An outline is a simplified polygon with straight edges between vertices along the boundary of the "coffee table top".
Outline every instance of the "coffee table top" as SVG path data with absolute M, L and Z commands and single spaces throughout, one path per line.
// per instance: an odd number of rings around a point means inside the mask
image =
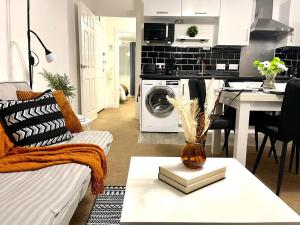
M 159 224 L 188 223 L 195 224 L 248 224 L 252 223 L 261 224 L 267 223 L 272 224 L 300 224 L 300 218 L 297 214 L 258 179 L 254 176 L 235 159 L 231 158 L 208 158 L 206 161 L 215 160 L 227 166 L 225 179 L 186 195 L 176 189 L 157 179 L 159 167 L 165 163 L 175 162 L 174 164 L 181 163 L 180 158 L 174 157 L 132 157 L 130 165 L 122 214 L 121 219 L 121 224 L 148 224 L 146 223 Z

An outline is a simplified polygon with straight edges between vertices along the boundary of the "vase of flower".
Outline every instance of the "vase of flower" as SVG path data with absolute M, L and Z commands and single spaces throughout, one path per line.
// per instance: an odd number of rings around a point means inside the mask
M 276 89 L 275 83 L 275 79 L 276 75 L 267 75 L 265 76 L 266 78 L 263 83 L 263 88 L 268 89 Z
M 187 167 L 191 169 L 197 169 L 202 167 L 206 160 L 205 147 L 205 143 L 204 141 L 200 143 L 188 143 L 187 141 L 183 148 L 181 154 L 181 159 L 183 164 Z
M 253 63 L 253 66 L 257 67 L 258 70 L 261 75 L 265 76 L 265 80 L 263 84 L 263 88 L 268 89 L 275 89 L 275 79 L 276 75 L 280 73 L 288 70 L 288 69 L 283 61 L 281 61 L 279 57 L 274 57 L 271 61 L 267 61 L 261 62 L 257 60 L 256 59 Z
M 213 114 L 215 110 L 215 105 L 218 100 L 219 99 L 215 100 L 215 92 L 213 84 L 214 80 L 213 78 L 208 84 L 206 90 L 206 99 L 201 100 L 204 101 L 201 108 L 199 105 L 198 99 L 190 100 L 186 100 L 181 97 L 171 98 L 167 96 L 167 100 L 172 104 L 177 111 L 181 120 L 185 138 L 186 142 L 182 150 L 181 155 L 181 159 L 183 164 L 188 168 L 193 169 L 197 169 L 203 166 L 206 160 L 205 147 L 205 143 L 207 136 L 207 132 L 212 122 L 213 118 Z

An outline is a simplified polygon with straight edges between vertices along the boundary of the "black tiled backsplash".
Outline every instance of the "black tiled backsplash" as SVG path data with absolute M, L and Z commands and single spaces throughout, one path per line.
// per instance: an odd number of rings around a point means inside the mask
M 180 69 L 178 70 L 200 70 L 201 66 L 197 62 L 199 57 L 203 58 L 205 66 L 205 70 L 216 70 L 216 64 L 226 64 L 226 71 L 229 71 L 229 64 L 239 64 L 240 60 L 241 47 L 214 47 L 207 50 L 200 47 L 199 48 L 189 47 L 185 48 L 181 47 L 161 46 L 142 46 L 142 64 L 153 63 L 167 63 L 173 56 L 175 60 L 175 67 Z
M 280 58 L 281 60 L 285 62 L 286 66 L 289 68 L 288 73 L 289 75 L 293 75 L 293 68 L 298 65 L 300 64 L 300 47 L 284 47 L 280 48 L 277 48 L 275 52 L 275 56 Z

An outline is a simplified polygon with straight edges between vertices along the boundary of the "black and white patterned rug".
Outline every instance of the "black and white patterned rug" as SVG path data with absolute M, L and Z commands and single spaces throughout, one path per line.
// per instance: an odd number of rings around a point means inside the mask
M 90 216 L 86 225 L 119 225 L 120 221 L 123 203 L 125 192 L 125 187 L 123 186 L 106 186 L 105 188 L 105 192 L 101 195 L 97 196 L 93 207 Z

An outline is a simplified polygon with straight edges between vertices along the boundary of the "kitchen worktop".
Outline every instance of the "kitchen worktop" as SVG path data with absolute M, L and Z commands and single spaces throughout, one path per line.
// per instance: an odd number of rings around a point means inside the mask
M 179 75 L 177 76 L 173 75 L 169 75 L 151 74 L 143 74 L 139 77 L 142 79 L 165 80 L 172 80 L 189 79 L 200 79 L 198 78 L 211 79 L 213 78 L 218 79 L 230 79 L 234 77 L 230 76 L 215 76 L 207 75 L 203 76 L 197 75 Z
M 162 80 L 169 79 L 167 80 L 187 79 L 195 79 L 200 78 L 209 79 L 213 78 L 218 79 L 229 79 L 238 77 L 238 72 L 224 71 L 204 71 L 206 72 L 202 75 L 198 74 L 199 71 L 195 71 L 191 70 L 193 71 L 179 71 L 178 75 L 172 74 L 174 75 L 167 75 L 159 73 L 155 74 L 142 74 L 140 77 L 143 79 L 153 79 Z
M 214 78 L 215 79 L 219 79 L 231 81 L 263 81 L 265 78 L 263 76 L 243 77 L 239 77 L 237 73 L 233 73 L 213 74 L 212 73 L 203 75 L 204 76 L 194 74 L 192 73 L 179 73 L 179 75 L 173 75 L 153 74 L 143 74 L 139 77 L 142 79 L 161 80 L 171 80 L 190 79 L 198 79 L 202 78 L 206 79 L 210 79 Z M 283 76 L 277 76 L 276 79 L 278 81 L 286 81 L 292 78 L 289 77 Z

